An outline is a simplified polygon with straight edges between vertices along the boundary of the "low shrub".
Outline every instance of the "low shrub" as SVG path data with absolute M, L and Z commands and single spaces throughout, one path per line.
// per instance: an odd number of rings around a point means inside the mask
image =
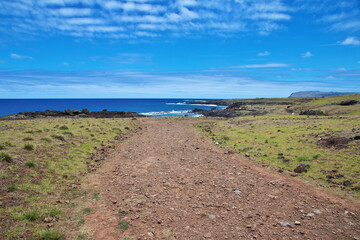
M 26 150 L 31 151 L 35 148 L 34 147 L 32 144 L 25 144 L 23 148 Z

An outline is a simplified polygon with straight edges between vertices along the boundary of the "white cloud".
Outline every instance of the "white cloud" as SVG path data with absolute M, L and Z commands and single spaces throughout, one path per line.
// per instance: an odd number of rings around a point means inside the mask
M 270 52 L 268 51 L 263 51 L 265 52 L 261 52 L 256 55 L 260 56 L 269 56 L 270 54 Z
M 259 68 L 272 68 L 287 67 L 290 65 L 286 63 L 267 63 L 263 64 L 254 64 L 246 65 L 234 66 L 230 68 L 242 68 L 246 69 Z
M 224 1 L 214 0 L 201 1 L 195 0 L 174 0 L 170 1 L 138 0 L 101 0 L 43 0 L 39 1 L 27 0 L 3 0 L 1 3 L 0 14 L 5 21 L 0 22 L 0 31 L 4 29 L 29 34 L 35 34 L 47 32 L 58 34 L 82 37 L 105 37 L 114 38 L 118 37 L 135 38 L 139 36 L 148 37 L 160 36 L 166 34 L 170 36 L 196 36 L 204 34 L 209 34 L 221 36 L 226 36 L 242 32 L 253 32 L 265 35 L 282 28 L 282 22 L 290 20 L 293 11 L 284 0 L 277 0 L 269 2 L 260 0 L 249 1 L 229 0 Z
M 34 58 L 30 56 L 18 55 L 20 54 L 11 53 L 10 56 L 11 58 L 16 59 L 28 59 L 32 60 Z
M 313 56 L 314 55 L 310 52 L 308 51 L 301 56 L 304 58 L 308 58 Z
M 338 42 L 338 44 L 343 45 L 360 45 L 360 41 L 357 38 L 353 37 L 349 37 L 344 40 L 340 42 Z
M 67 62 L 66 62 L 61 63 L 65 66 L 69 66 L 71 65 Z

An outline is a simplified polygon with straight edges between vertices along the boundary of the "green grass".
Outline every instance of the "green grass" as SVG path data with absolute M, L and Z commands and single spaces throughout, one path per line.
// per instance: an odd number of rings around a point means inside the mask
M 2 152 L 0 154 L 0 160 L 3 161 L 10 163 L 12 162 L 12 158 L 8 153 Z
M 137 121 L 129 119 L 82 119 L 49 118 L 45 119 L 21 120 L 13 120 L 0 121 L 0 129 L 3 129 L 0 136 L 0 160 L 1 164 L 0 177 L 0 185 L 5 186 L 6 192 L 1 196 L 2 206 L 0 210 L 1 217 L 4 221 L 0 226 L 0 239 L 17 239 L 26 231 L 31 231 L 35 237 L 42 239 L 57 239 L 56 236 L 51 238 L 52 232 L 46 233 L 42 238 L 40 233 L 43 226 L 42 219 L 46 217 L 53 217 L 57 219 L 55 226 L 66 229 L 70 216 L 64 213 L 75 206 L 72 201 L 77 197 L 85 195 L 78 189 L 72 189 L 72 184 L 81 181 L 82 177 L 90 170 L 89 165 L 95 161 L 90 158 L 96 152 L 95 148 L 100 148 L 101 144 L 110 145 L 114 144 L 114 137 L 120 133 L 113 128 L 123 129 L 128 126 L 129 131 L 137 126 Z M 59 204 L 54 208 L 54 202 L 58 199 L 70 199 L 72 204 Z M 71 131 L 57 127 L 68 125 Z M 8 203 L 12 197 L 16 197 L 16 202 Z M 76 230 L 78 220 L 74 220 L 73 224 Z M 89 214 L 87 208 L 82 214 Z M 60 144 L 66 140 L 67 144 Z M 100 197 L 97 193 L 94 198 Z M 39 215 L 36 220 L 30 220 L 35 218 Z M 25 141 L 24 145 L 19 143 Z M 32 141 L 30 145 L 27 141 Z
M 25 137 L 24 136 L 23 141 L 33 141 L 34 139 L 30 137 Z
M 29 168 L 35 168 L 36 166 L 35 162 L 33 161 L 27 161 L 26 163 L 25 161 L 25 166 L 27 166 Z
M 92 208 L 84 208 L 83 211 L 84 214 L 90 214 L 92 210 L 90 209 Z
M 58 230 L 43 230 L 40 234 L 40 238 L 38 239 L 45 240 L 60 240 L 64 239 L 64 235 L 63 232 L 62 232 Z
M 23 148 L 26 150 L 30 151 L 34 150 L 34 145 L 28 143 L 26 144 L 25 144 Z
M 301 175 L 305 180 L 310 181 L 317 185 L 329 187 L 337 191 L 346 190 L 341 193 L 352 192 L 352 196 L 356 198 L 360 197 L 360 166 L 359 162 L 360 148 L 358 141 L 351 141 L 343 148 L 339 149 L 332 147 L 326 147 L 319 145 L 319 139 L 325 139 L 331 136 L 343 136 L 350 138 L 360 134 L 360 117 L 350 115 L 344 116 L 329 116 L 316 117 L 280 115 L 276 116 L 240 117 L 214 123 L 204 123 L 199 125 L 202 133 L 208 136 L 215 142 L 219 142 L 226 148 L 240 154 L 250 153 L 250 159 L 276 168 L 280 168 L 287 172 L 291 173 L 298 164 L 303 162 L 311 166 L 308 172 Z M 352 185 L 344 188 L 342 183 L 346 180 L 350 180 Z M 329 180 L 336 170 L 339 177 L 333 178 Z
M 120 221 L 119 221 L 118 225 L 119 223 L 119 226 L 120 230 L 125 231 L 129 228 L 130 223 L 124 220 Z
M 7 188 L 7 192 L 13 192 L 17 190 L 18 188 L 17 187 L 13 185 L 9 185 Z
M 29 221 L 35 221 L 41 217 L 41 214 L 39 210 L 37 209 L 31 209 L 25 212 L 20 215 L 20 219 L 21 219 Z

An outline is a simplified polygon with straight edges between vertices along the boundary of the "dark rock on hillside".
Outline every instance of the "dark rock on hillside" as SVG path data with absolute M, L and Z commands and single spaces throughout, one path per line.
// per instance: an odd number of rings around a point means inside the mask
M 359 101 L 355 100 L 346 100 L 344 101 L 340 101 L 342 102 L 338 103 L 338 105 L 349 106 L 350 105 L 354 105 L 359 103 Z
M 303 110 L 301 111 L 300 111 L 299 115 L 303 115 L 314 116 L 323 116 L 324 114 L 325 113 L 319 110 Z
M 301 163 L 299 164 L 295 167 L 294 172 L 299 173 L 308 172 L 306 171 L 310 169 L 310 165 Z
M 296 92 L 291 94 L 289 97 L 289 98 L 302 97 L 325 97 L 336 96 L 345 95 L 356 94 L 358 93 L 348 92 L 329 92 L 311 91 L 299 91 L 301 92 Z

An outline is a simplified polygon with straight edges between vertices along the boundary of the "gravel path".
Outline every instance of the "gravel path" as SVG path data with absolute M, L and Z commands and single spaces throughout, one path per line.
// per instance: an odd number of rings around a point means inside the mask
M 88 187 L 101 187 L 100 201 L 92 201 L 88 204 L 94 211 L 85 219 L 93 234 L 94 240 L 129 239 L 360 239 L 360 205 L 306 185 L 293 178 L 269 171 L 237 155 L 226 152 L 195 132 L 192 124 L 199 120 L 175 120 L 157 119 L 141 119 L 142 131 L 117 146 L 116 151 L 108 157 L 103 166 L 88 178 L 89 183 Z M 124 229 L 129 222 L 128 230 L 120 230 L 119 221 Z

